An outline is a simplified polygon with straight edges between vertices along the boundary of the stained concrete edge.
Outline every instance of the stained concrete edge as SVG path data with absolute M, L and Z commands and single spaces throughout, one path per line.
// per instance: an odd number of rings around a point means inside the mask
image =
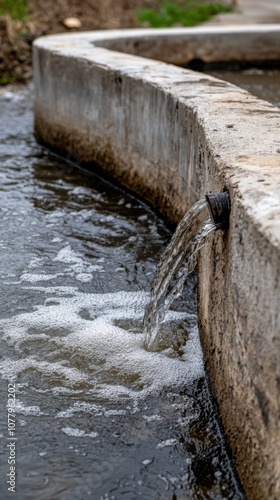
M 183 64 L 195 59 L 210 61 L 243 61 L 280 60 L 280 26 L 223 27 L 163 30 L 125 30 L 49 36 L 38 39 L 34 45 L 35 132 L 40 141 L 62 152 L 75 155 L 81 162 L 97 162 L 109 174 L 148 200 L 170 220 L 178 221 L 192 204 L 207 192 L 229 188 L 232 208 L 229 232 L 225 234 L 217 232 L 202 251 L 199 261 L 199 321 L 206 366 L 239 474 L 248 496 L 254 500 L 280 497 L 280 459 L 278 451 L 280 434 L 280 109 L 235 86 L 212 77 L 147 58 L 154 57 L 172 63 Z

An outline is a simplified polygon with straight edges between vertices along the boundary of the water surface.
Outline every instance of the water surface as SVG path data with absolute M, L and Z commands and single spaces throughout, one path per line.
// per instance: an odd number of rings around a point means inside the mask
M 42 500 L 123 499 L 217 499 L 242 498 L 207 387 L 196 323 L 196 278 L 189 279 L 187 290 L 168 315 L 166 326 L 172 338 L 174 327 L 179 336 L 169 349 L 153 353 L 145 351 L 142 322 L 151 282 L 160 254 L 171 237 L 162 220 L 138 200 L 97 177 L 70 167 L 37 145 L 32 134 L 32 94 L 30 88 L 15 92 L 4 92 L 0 98 L 0 199 L 0 272 L 1 276 L 0 333 L 1 414 L 0 499 L 11 498 L 5 478 L 8 471 L 8 435 L 7 415 L 8 383 L 16 383 L 16 498 Z

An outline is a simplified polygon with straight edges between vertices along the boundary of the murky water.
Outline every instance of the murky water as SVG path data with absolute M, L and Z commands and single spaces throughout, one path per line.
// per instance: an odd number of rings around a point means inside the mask
M 0 243 L 1 300 L 0 311 L 1 436 L 0 495 L 4 500 L 12 495 L 8 490 L 12 463 L 7 461 L 15 453 L 16 491 L 13 498 L 42 500 L 125 499 L 216 499 L 243 498 L 238 486 L 207 388 L 196 324 L 195 277 L 189 281 L 188 287 L 167 318 L 171 336 L 174 320 L 184 334 L 184 341 L 161 352 L 147 352 L 143 346 L 142 321 L 155 266 L 170 237 L 162 221 L 136 199 L 96 177 L 66 166 L 36 144 L 32 135 L 32 97 L 30 89 L 0 95 L 0 218 L 1 222 Z M 14 383 L 16 388 L 15 408 L 11 396 Z M 14 412 L 16 423 L 15 436 L 13 431 Z M 8 424 L 8 398 L 11 419 Z M 14 450 L 6 445 L 14 443 Z
M 174 300 L 181 295 L 186 278 L 195 268 L 197 261 L 197 253 L 205 243 L 209 234 L 215 230 L 215 225 L 210 216 L 207 200 L 203 199 L 193 205 L 180 222 L 157 267 L 154 279 L 151 286 L 151 296 L 148 304 L 145 310 L 144 322 L 145 344 L 149 350 L 157 350 L 164 346 L 169 346 L 175 340 L 180 343 L 181 333 L 179 328 L 179 339 L 177 330 L 175 329 L 170 336 L 170 327 L 165 332 L 165 328 L 164 320 Z
M 254 95 L 260 98 L 268 101 L 275 105 L 280 107 L 280 67 L 270 68 L 253 68 L 241 69 L 237 67 L 236 68 L 232 67 L 232 68 L 206 70 L 207 73 L 218 78 L 222 79 L 239 86 L 250 92 Z

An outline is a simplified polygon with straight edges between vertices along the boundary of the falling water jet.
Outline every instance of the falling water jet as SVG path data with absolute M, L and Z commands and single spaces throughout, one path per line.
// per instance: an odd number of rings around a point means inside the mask
M 152 284 L 150 300 L 145 311 L 144 321 L 145 347 L 151 351 L 155 351 L 159 349 L 161 344 L 161 326 L 164 321 L 166 314 L 174 300 L 181 294 L 187 276 L 192 272 L 196 265 L 198 252 L 205 243 L 209 234 L 213 231 L 221 229 L 224 230 L 228 229 L 230 209 L 230 199 L 227 191 L 211 194 L 207 194 L 205 198 L 194 204 L 179 223 L 170 243 L 167 247 L 157 267 L 156 274 Z

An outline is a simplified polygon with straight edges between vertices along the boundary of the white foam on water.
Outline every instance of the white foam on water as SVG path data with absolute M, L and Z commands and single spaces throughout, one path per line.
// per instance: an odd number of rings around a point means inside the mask
M 168 446 L 172 446 L 176 444 L 177 443 L 177 439 L 171 438 L 172 439 L 168 439 L 164 441 L 163 441 L 157 445 L 157 449 L 163 448 Z
M 94 438 L 98 437 L 98 433 L 96 432 L 92 432 L 88 433 L 84 430 L 77 429 L 69 427 L 68 427 L 60 429 L 66 434 L 66 435 L 74 437 L 89 437 Z
M 99 272 L 104 273 L 105 271 L 103 267 L 99 264 L 90 264 L 84 260 L 82 256 L 74 251 L 69 244 L 60 250 L 57 255 L 53 260 L 60 262 L 68 266 L 66 271 L 71 274 L 73 272 L 77 280 L 85 283 L 90 282 L 93 278 L 93 273 Z
M 62 275 L 62 273 L 57 273 L 52 275 L 42 274 L 36 274 L 24 273 L 20 278 L 20 279 L 19 283 L 24 281 L 34 283 L 40 281 L 48 281 L 56 278 L 60 275 Z
M 16 284 L 20 284 L 24 282 L 36 283 L 42 281 L 49 281 L 56 278 L 60 275 L 63 275 L 59 273 L 58 273 L 51 275 L 42 274 L 38 274 L 24 273 L 25 274 L 21 275 L 19 280 L 17 281 L 5 281 L 4 283 L 9 285 L 10 284 L 14 285 Z M 13 275 L 9 275 L 10 278 Z
M 92 274 L 86 273 L 80 273 L 76 275 L 76 279 L 79 281 L 87 283 L 88 282 L 92 281 L 93 277 Z
M 28 266 L 29 269 L 40 267 L 43 263 L 43 258 L 38 257 L 34 257 L 30 262 Z
M 8 101 L 17 102 L 24 100 L 26 97 L 26 89 L 15 89 L 13 90 L 4 90 L 3 93 L 1 91 L 1 98 L 3 98 Z
M 78 395 L 82 393 L 82 390 L 78 390 L 70 389 L 66 387 L 56 387 L 52 388 L 52 393 L 55 395 Z
M 143 460 L 142 463 L 142 464 L 146 466 L 152 464 L 153 462 L 153 460 L 149 459 L 145 459 L 147 460 Z
M 58 412 L 55 418 L 71 418 L 74 414 L 79 413 L 88 413 L 95 416 L 102 416 L 103 414 L 103 407 L 97 404 L 93 404 L 84 402 L 75 402 L 74 405 L 66 410 Z
M 97 404 L 93 404 L 85 402 L 75 402 L 73 406 L 63 411 L 58 412 L 55 418 L 70 418 L 74 415 L 78 413 L 87 413 L 91 415 L 98 416 L 103 416 L 107 417 L 123 415 L 127 414 L 126 410 L 111 409 L 109 410 L 105 407 Z
M 162 420 L 162 417 L 159 415 L 142 415 L 142 418 L 148 422 L 158 421 Z
M 72 189 L 71 193 L 75 195 L 86 195 L 90 197 L 92 197 L 92 189 L 86 187 L 80 186 L 76 186 L 76 187 Z
M 126 411 L 124 410 L 105 410 L 104 412 L 104 416 L 107 417 L 116 416 L 125 415 L 126 413 Z
M 39 406 L 25 406 L 23 402 L 22 402 L 18 399 L 16 399 L 15 408 L 16 413 L 23 414 L 21 415 L 28 416 L 38 416 L 47 415 L 47 414 L 41 411 Z
M 18 353 L 22 353 L 22 358 L 18 360 L 3 358 L 0 362 L 0 372 L 3 378 L 15 379 L 25 372 L 36 371 L 37 377 L 48 377 L 50 390 L 63 391 L 65 387 L 75 391 L 78 383 L 86 388 L 87 395 L 95 396 L 102 405 L 121 401 L 131 404 L 132 411 L 137 411 L 137 401 L 150 394 L 158 394 L 162 389 L 180 387 L 204 374 L 202 355 L 196 328 L 190 331 L 184 354 L 180 358 L 176 358 L 172 349 L 160 352 L 147 352 L 143 346 L 144 338 L 142 330 L 142 322 L 145 306 L 148 300 L 148 294 L 144 292 L 122 292 L 103 294 L 92 294 L 80 292 L 74 287 L 29 287 L 35 290 L 43 290 L 48 297 L 43 305 L 39 306 L 33 311 L 0 321 L 0 328 L 3 333 L 2 338 Z M 118 408 L 111 408 L 106 412 L 103 406 L 74 406 L 57 415 L 61 418 L 66 418 L 79 411 L 100 412 L 104 415 L 118 415 Z M 177 313 L 173 311 L 167 315 L 167 321 L 185 317 L 185 313 Z M 68 249 L 62 256 L 69 260 L 76 259 Z M 47 355 L 36 351 L 39 342 L 47 351 Z M 129 319 L 133 319 L 133 331 L 129 331 Z M 55 389 L 50 383 L 55 376 Z M 86 320 L 81 313 L 87 310 Z
M 45 219 L 46 220 L 51 220 L 58 219 L 63 217 L 64 219 L 65 215 L 65 211 L 64 210 L 60 208 L 61 209 L 57 209 L 48 214 L 46 214 Z
M 28 356 L 24 359 L 20 360 L 14 360 L 7 358 L 0 362 L 0 373 L 4 379 L 13 381 L 19 379 L 17 378 L 25 372 L 31 371 L 36 372 L 37 376 L 47 376 L 51 378 L 55 376 L 59 377 L 61 381 L 64 385 L 70 385 L 71 387 L 74 385 L 88 382 L 88 376 L 78 369 L 74 367 L 69 368 L 62 365 L 64 363 L 56 362 L 38 361 L 32 356 Z
M 83 263 L 83 259 L 76 253 L 73 251 L 70 245 L 67 245 L 67 246 L 60 250 L 57 255 L 53 260 L 65 263 Z

